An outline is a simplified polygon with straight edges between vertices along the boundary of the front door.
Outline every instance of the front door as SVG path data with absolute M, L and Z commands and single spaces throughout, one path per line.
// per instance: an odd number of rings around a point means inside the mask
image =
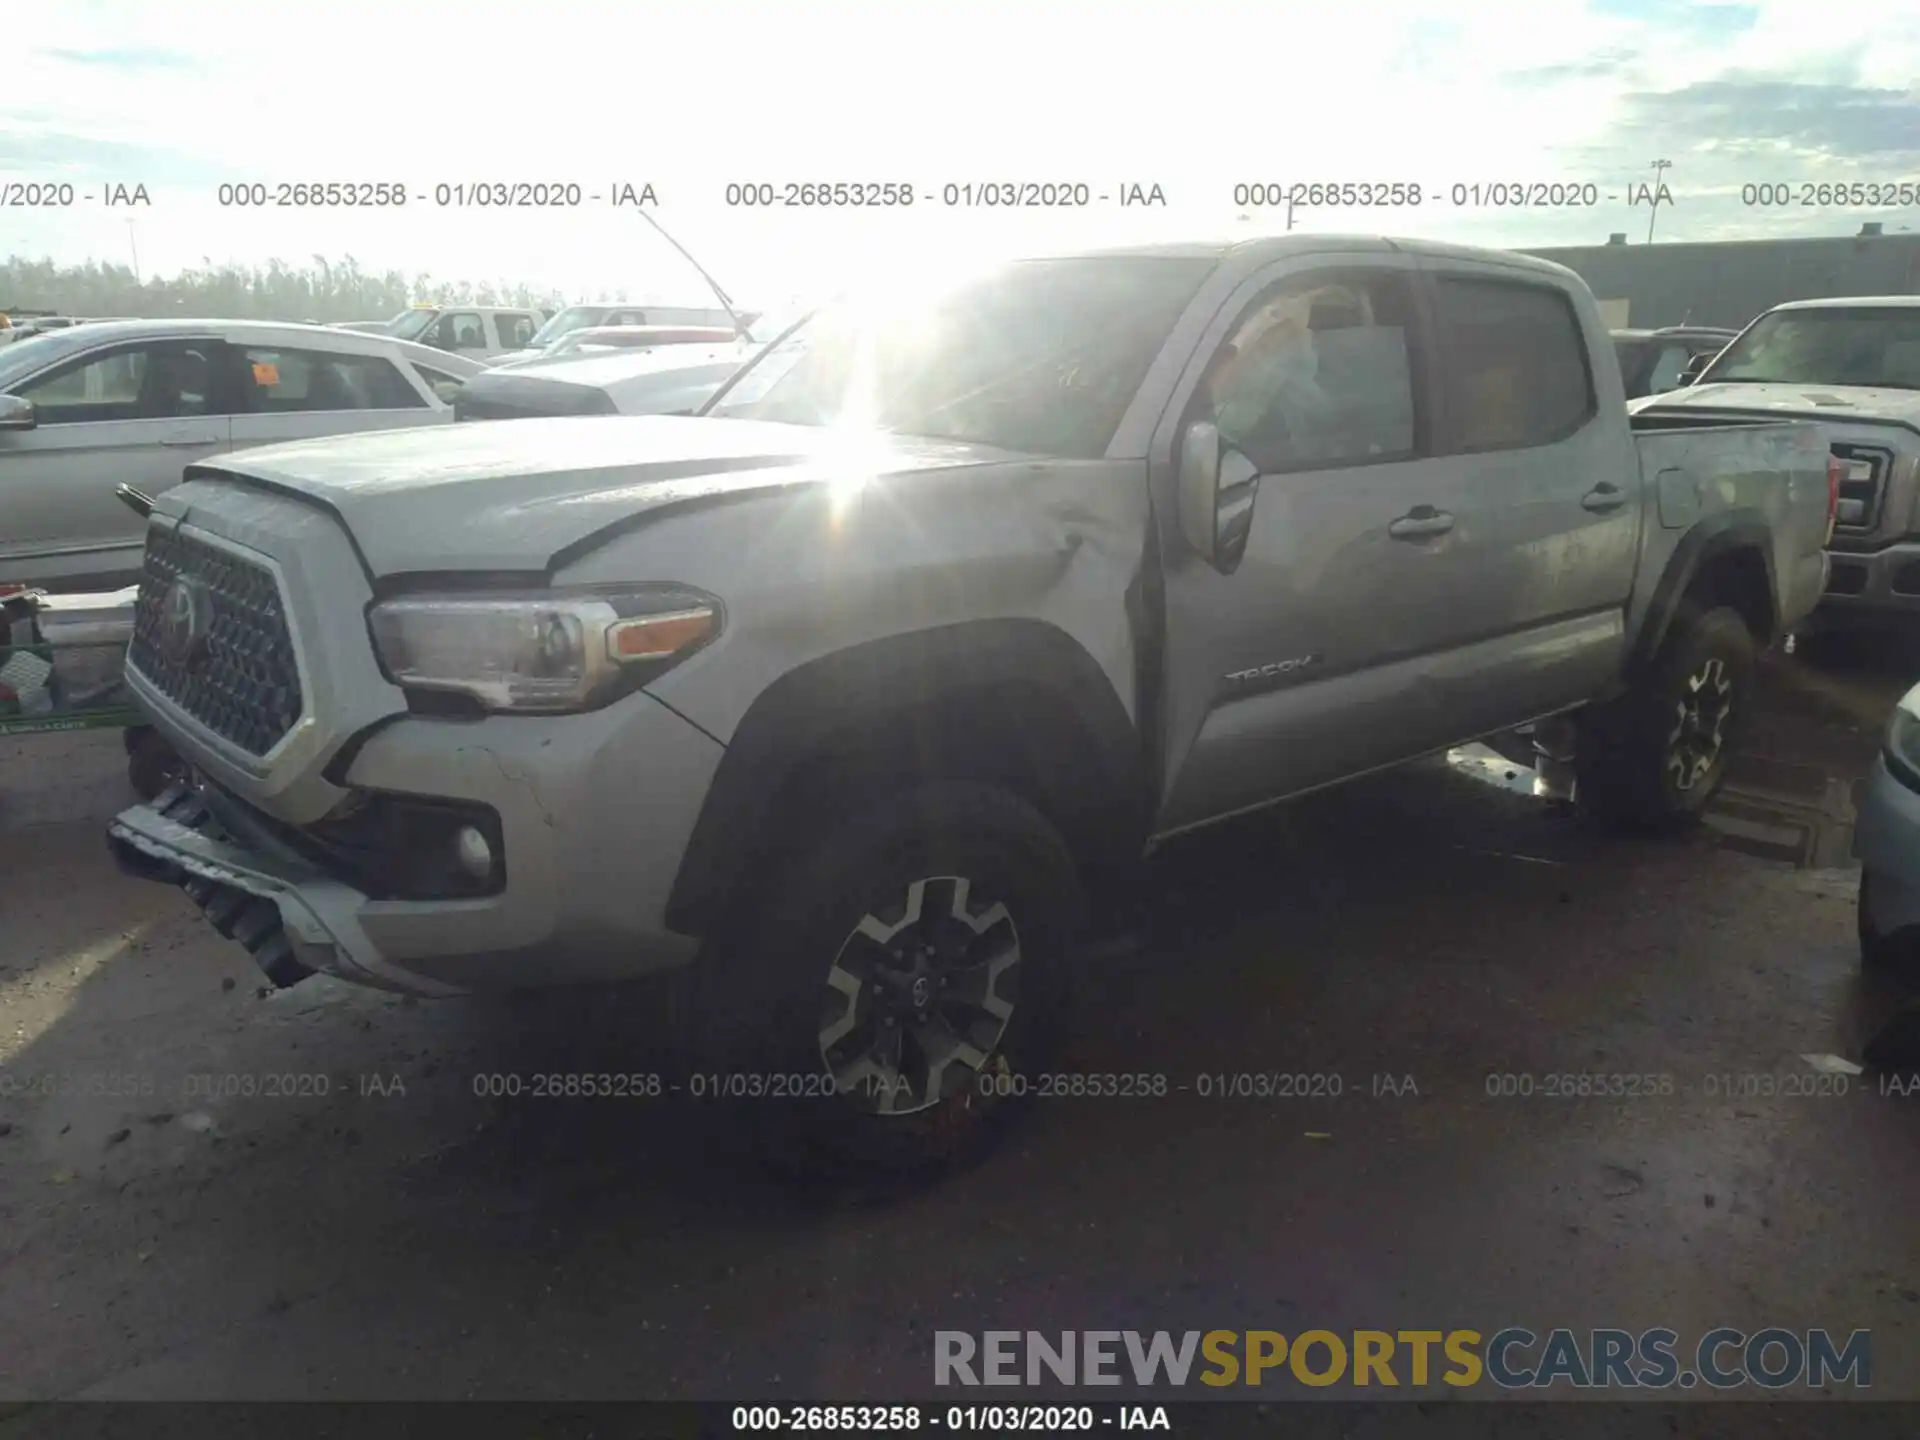
M 115 495 L 123 482 L 154 496 L 180 482 L 185 466 L 231 449 L 231 400 L 221 387 L 223 344 L 210 338 L 129 343 L 86 353 L 10 387 L 35 405 L 35 429 L 0 432 L 0 579 L 66 584 L 70 578 L 107 580 L 138 571 L 146 523 Z
M 1214 321 L 1153 441 L 1154 465 L 1172 464 L 1187 424 L 1211 418 L 1228 452 L 1226 464 L 1256 474 L 1243 553 L 1212 564 L 1187 545 L 1169 515 L 1162 518 L 1167 645 L 1163 676 L 1161 833 L 1174 831 L 1422 752 L 1453 737 L 1425 694 L 1425 676 L 1489 624 L 1475 581 L 1486 562 L 1493 521 L 1463 472 L 1435 470 L 1430 323 L 1413 256 L 1388 252 L 1279 262 L 1245 284 Z

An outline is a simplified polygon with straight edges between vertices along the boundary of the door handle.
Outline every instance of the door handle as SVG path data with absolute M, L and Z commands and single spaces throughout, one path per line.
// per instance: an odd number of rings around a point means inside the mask
M 1455 517 L 1449 513 L 1437 510 L 1433 507 L 1422 505 L 1416 507 L 1406 515 L 1390 523 L 1387 533 L 1395 539 L 1420 539 L 1446 534 L 1454 527 Z
M 1618 509 L 1626 503 L 1625 497 L 1619 486 L 1609 482 L 1601 482 L 1584 496 L 1581 503 L 1584 509 L 1594 513 L 1606 513 Z

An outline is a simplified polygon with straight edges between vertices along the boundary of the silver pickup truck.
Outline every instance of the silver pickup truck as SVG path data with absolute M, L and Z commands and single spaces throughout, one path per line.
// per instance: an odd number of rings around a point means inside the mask
M 1647 417 L 1811 419 L 1821 423 L 1842 466 L 1828 589 L 1810 629 L 1853 629 L 1871 625 L 1911 625 L 1920 614 L 1920 296 L 1809 299 L 1769 310 L 1715 357 L 1689 385 L 1632 407 Z
M 830 305 L 782 335 L 695 417 L 584 417 L 492 422 L 267 448 L 199 464 L 154 512 L 127 675 L 141 702 L 194 768 L 194 782 L 112 821 L 109 843 L 133 872 L 180 885 L 283 986 L 316 971 L 426 995 L 678 974 L 694 1026 L 744 1095 L 829 1098 L 794 1111 L 794 1123 L 863 1155 L 922 1156 L 965 1142 L 1044 1053 L 1076 936 L 1144 852 L 1180 833 L 1541 717 L 1573 716 L 1579 801 L 1600 820 L 1664 828 L 1697 817 L 1719 780 L 1759 652 L 1821 594 L 1834 490 L 1825 439 L 1815 424 L 1664 420 L 1630 426 L 1606 324 L 1572 272 L 1532 258 L 1418 242 L 1313 236 L 1039 258 Z

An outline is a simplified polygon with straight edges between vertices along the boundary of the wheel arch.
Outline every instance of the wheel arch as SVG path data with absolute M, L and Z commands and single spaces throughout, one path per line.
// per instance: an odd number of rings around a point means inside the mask
M 1629 676 L 1643 677 L 1655 663 L 1674 626 L 1684 614 L 1726 605 L 1740 612 L 1759 646 L 1765 648 L 1778 638 L 1779 610 L 1777 577 L 1774 570 L 1771 527 L 1764 516 L 1753 510 L 1734 510 L 1706 519 L 1689 530 L 1677 545 L 1657 583 L 1629 658 Z
M 769 685 L 751 705 L 732 736 L 682 859 L 665 916 L 674 931 L 701 936 L 734 908 L 764 863 L 827 815 L 876 787 L 929 779 L 971 779 L 1007 784 L 1056 825 L 1082 869 L 1099 874 L 1138 857 L 1149 825 L 1149 788 L 1141 736 L 1104 671 L 1080 642 L 1054 624 L 1025 618 L 966 622 L 857 644 L 801 664 Z

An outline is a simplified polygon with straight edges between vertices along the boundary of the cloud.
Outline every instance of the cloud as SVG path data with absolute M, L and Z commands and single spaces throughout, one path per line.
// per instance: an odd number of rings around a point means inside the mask
M 1739 77 L 1707 81 L 1666 92 L 1636 92 L 1623 96 L 1614 134 L 1621 143 L 1658 141 L 1670 148 L 1737 156 L 1786 154 L 1811 160 L 1829 156 L 1847 163 L 1908 165 L 1920 160 L 1920 88 L 1908 90 L 1763 77 Z
M 654 183 L 663 223 L 736 293 L 809 284 L 805 277 L 936 246 L 997 247 L 1237 233 L 1232 188 L 1242 181 L 1594 182 L 1617 196 L 1665 157 L 1677 203 L 1658 220 L 1662 236 L 1852 232 L 1864 218 L 1916 224 L 1912 214 L 1742 210 L 1743 180 L 1910 179 L 1920 170 L 1920 7 L 1907 0 L 1695 2 L 1684 0 L 1346 0 L 1310 9 L 1182 0 L 1172 34 L 1167 13 L 1070 0 L 925 0 L 910 6 L 871 0 L 658 0 L 646 9 L 645 54 L 676 57 L 644 77 L 583 78 L 579 57 L 637 53 L 630 10 L 594 0 L 546 0 L 536 52 L 506 65 L 466 0 L 333 0 L 325 24 L 298 31 L 262 24 L 255 0 L 198 0 L 188 46 L 177 15 L 138 0 L 68 0 L 10 16 L 9 42 L 48 61 L 14 66 L 0 95 L 0 179 L 91 176 L 149 183 L 155 204 L 137 223 L 148 268 L 352 251 L 370 265 L 635 291 L 702 304 L 700 280 L 633 216 L 591 206 L 549 213 L 482 211 L 433 204 L 436 183 L 502 179 Z M 983 210 L 917 204 L 910 213 L 728 207 L 727 181 L 908 181 L 937 198 L 944 185 L 1012 180 L 1160 184 L 1170 200 L 1165 212 Z M 1646 211 L 1619 200 L 1593 207 L 1318 212 L 1297 217 L 1301 227 L 1417 234 L 1489 244 L 1577 243 L 1646 229 Z M 404 180 L 415 200 L 392 212 L 244 211 L 217 204 L 218 184 L 233 181 Z M 126 248 L 123 216 L 8 214 L 9 246 L 76 259 Z
M 74 65 L 132 70 L 153 70 L 176 71 L 197 69 L 199 64 L 191 57 L 168 49 L 135 46 L 129 47 L 90 49 L 51 47 L 35 53 L 39 56 Z M 29 55 L 29 63 L 36 57 Z

